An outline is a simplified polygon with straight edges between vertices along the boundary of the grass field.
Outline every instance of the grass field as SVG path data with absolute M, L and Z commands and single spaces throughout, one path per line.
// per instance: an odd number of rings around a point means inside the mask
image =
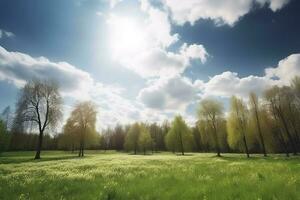
M 185 156 L 179 156 L 167 153 L 160 153 L 152 155 L 129 155 L 124 153 L 106 152 L 88 152 L 85 158 L 77 158 L 75 154 L 55 151 L 51 152 L 42 152 L 42 158 L 39 162 L 32 160 L 34 152 L 14 152 L 4 153 L 0 158 L 0 199 L 87 199 L 141 199 L 145 200 L 160 199 L 168 199 L 172 200 L 179 199 L 229 199 L 300 199 L 300 157 L 285 158 L 284 156 L 273 155 L 267 158 L 256 156 L 247 160 L 244 155 L 224 154 L 223 158 L 218 158 L 211 154 L 192 154 Z

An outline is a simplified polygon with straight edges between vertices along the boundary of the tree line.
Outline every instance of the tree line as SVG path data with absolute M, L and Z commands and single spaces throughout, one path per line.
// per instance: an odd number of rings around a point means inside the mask
M 162 151 L 169 151 L 183 155 L 187 152 L 214 152 L 220 157 L 222 153 L 233 152 L 245 153 L 248 158 L 253 153 L 260 153 L 265 156 L 269 153 L 284 153 L 288 156 L 298 154 L 300 147 L 300 77 L 296 76 L 291 82 L 289 86 L 273 86 L 265 90 L 263 95 L 260 99 L 252 91 L 247 99 L 233 96 L 230 100 L 229 110 L 226 114 L 222 102 L 212 98 L 205 98 L 200 101 L 197 110 L 197 121 L 193 126 L 189 126 L 181 115 L 177 115 L 171 122 L 167 120 L 161 123 L 149 123 L 137 122 L 125 125 L 117 124 L 114 128 L 110 127 L 98 133 L 96 129 L 97 107 L 92 101 L 85 101 L 76 103 L 69 117 L 66 121 L 60 133 L 53 134 L 54 129 L 62 119 L 62 98 L 60 94 L 58 85 L 54 81 L 36 80 L 30 81 L 21 89 L 16 106 L 16 111 L 12 113 L 10 107 L 5 108 L 1 114 L 0 127 L 0 152 L 8 150 L 36 150 L 35 159 L 39 159 L 42 149 L 55 150 L 53 149 L 76 151 L 80 157 L 84 156 L 84 149 L 94 149 L 127 151 L 136 154 L 144 154 Z

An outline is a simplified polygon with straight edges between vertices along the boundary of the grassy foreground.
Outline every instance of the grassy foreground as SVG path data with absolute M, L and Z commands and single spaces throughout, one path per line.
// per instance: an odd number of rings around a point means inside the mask
M 179 199 L 258 199 L 300 199 L 300 157 L 286 158 L 282 156 L 272 156 L 265 158 L 258 156 L 248 159 L 243 155 L 225 154 L 223 158 L 218 158 L 211 154 L 191 154 L 187 156 L 178 156 L 173 154 L 163 153 L 145 156 L 141 155 L 130 155 L 123 153 L 88 152 L 85 158 L 77 158 L 74 154 L 57 151 L 53 152 L 43 152 L 41 161 L 33 161 L 34 152 L 17 152 L 4 153 L 0 158 L 0 199 L 104 199 L 152 199 L 168 199 L 172 200 Z

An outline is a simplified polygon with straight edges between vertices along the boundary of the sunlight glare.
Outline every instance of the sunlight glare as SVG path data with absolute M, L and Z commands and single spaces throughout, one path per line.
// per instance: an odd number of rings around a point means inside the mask
M 113 57 L 117 59 L 122 58 L 125 56 L 133 55 L 137 53 L 146 47 L 146 39 L 145 41 L 146 36 L 141 25 L 135 20 L 130 18 L 120 17 L 113 16 L 109 21 L 110 29 L 110 48 L 112 52 Z

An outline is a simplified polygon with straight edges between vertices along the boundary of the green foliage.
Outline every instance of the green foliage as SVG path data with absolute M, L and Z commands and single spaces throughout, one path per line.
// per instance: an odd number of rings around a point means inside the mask
M 6 129 L 6 125 L 0 118 L 0 153 L 7 150 L 10 140 L 10 135 Z
M 285 158 L 279 155 L 271 155 L 265 159 L 255 155 L 249 160 L 238 154 L 225 154 L 222 158 L 213 157 L 213 154 L 202 154 L 194 153 L 189 156 L 176 156 L 166 153 L 156 154 L 149 156 L 132 156 L 127 154 L 110 152 L 102 153 L 103 152 L 86 151 L 86 158 L 80 159 L 73 154 L 63 152 L 45 151 L 40 161 L 33 161 L 34 152 L 14 152 L 4 153 L 0 159 L 0 199 L 45 199 L 49 200 L 66 199 L 78 200 L 83 199 L 113 199 L 118 200 L 133 199 L 152 199 L 173 200 L 182 199 L 186 200 L 203 199 L 241 199 L 245 200 L 262 199 L 281 199 L 298 200 L 300 195 L 300 157 Z
M 278 130 L 276 136 L 277 140 L 281 143 L 285 150 L 287 155 L 291 151 L 296 155 L 298 149 L 299 151 L 300 140 L 298 128 L 299 128 L 299 105 L 296 100 L 296 94 L 291 87 L 285 86 L 282 87 L 274 86 L 265 91 L 265 98 L 268 102 L 269 109 L 272 116 L 277 126 Z
M 82 102 L 77 104 L 72 112 L 66 123 L 64 127 L 64 132 L 60 139 L 59 143 L 60 147 L 65 147 L 74 149 L 74 147 L 80 150 L 79 156 L 83 156 L 83 152 L 85 148 L 88 148 L 98 143 L 99 141 L 99 137 L 96 131 L 96 117 L 97 113 L 95 105 L 91 101 Z
M 133 150 L 136 155 L 138 148 L 138 146 L 139 138 L 141 130 L 139 123 L 134 123 L 130 128 L 126 136 L 125 141 L 125 149 L 129 151 Z
M 249 112 L 246 105 L 243 101 L 243 100 L 233 96 L 231 99 L 230 112 L 227 121 L 228 142 L 231 148 L 236 149 L 243 150 L 241 151 L 245 150 L 245 143 L 244 139 L 245 137 L 247 143 L 246 145 L 249 144 L 248 136 L 249 124 Z
M 151 147 L 153 143 L 153 141 L 150 135 L 150 134 L 149 130 L 144 126 L 146 125 L 141 125 L 140 128 L 140 132 L 139 139 L 138 143 L 140 150 L 144 152 L 145 155 L 146 153 L 146 151 L 151 148 Z
M 168 133 L 166 137 L 166 140 L 167 148 L 172 151 L 178 151 L 184 154 L 184 152 L 192 149 L 193 147 L 193 142 L 192 137 L 193 139 L 192 133 L 190 129 L 185 122 L 182 117 L 178 115 L 178 116 L 175 117 L 172 123 L 171 128 Z
M 203 99 L 200 103 L 198 111 L 199 125 L 200 131 L 203 137 L 205 142 L 210 142 L 210 145 L 213 145 L 217 152 L 217 155 L 220 156 L 222 145 L 226 143 L 221 139 L 224 139 L 223 135 L 223 131 L 222 126 L 223 127 L 225 121 L 223 117 L 223 108 L 222 104 L 218 101 L 213 99 Z M 210 135 L 205 135 L 205 134 L 209 134 Z
M 199 130 L 201 139 L 200 144 L 203 149 L 204 152 L 210 152 L 216 149 L 216 141 L 214 136 L 214 132 L 213 128 L 210 123 L 209 124 L 207 120 L 199 120 L 197 123 L 197 129 Z M 216 128 L 218 132 L 217 131 L 218 136 L 217 138 L 220 148 L 223 152 L 227 152 L 228 150 L 227 135 L 226 122 L 225 120 L 220 118 L 216 124 Z

